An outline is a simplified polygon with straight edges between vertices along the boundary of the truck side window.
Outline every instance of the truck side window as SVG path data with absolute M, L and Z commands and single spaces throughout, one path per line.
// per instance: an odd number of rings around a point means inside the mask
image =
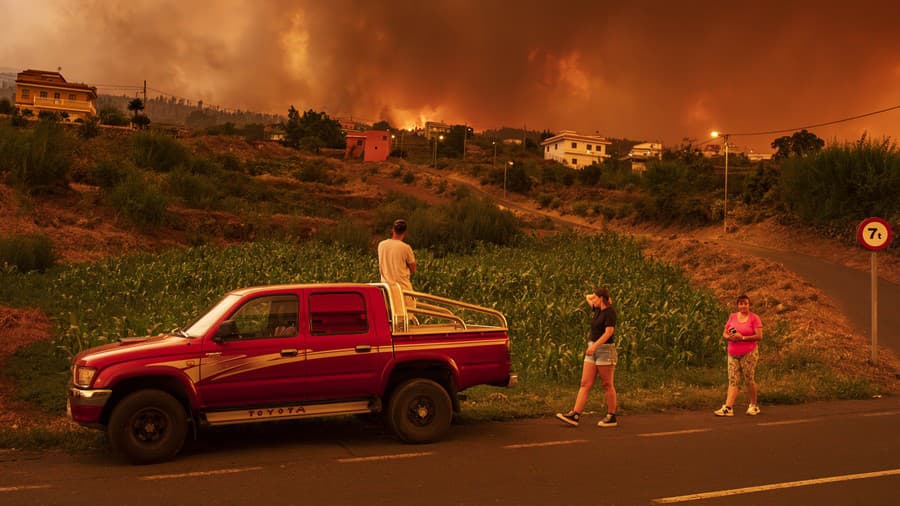
M 254 299 L 246 303 L 229 318 L 235 323 L 236 329 L 242 340 L 281 337 L 295 337 L 298 333 L 297 327 L 298 315 L 298 297 L 294 295 L 279 295 L 275 296 L 265 296 Z
M 365 301 L 361 293 L 351 292 L 334 292 L 324 293 L 320 292 L 311 294 L 309 298 L 310 322 L 310 331 L 312 335 L 337 335 L 369 332 L 369 326 Z

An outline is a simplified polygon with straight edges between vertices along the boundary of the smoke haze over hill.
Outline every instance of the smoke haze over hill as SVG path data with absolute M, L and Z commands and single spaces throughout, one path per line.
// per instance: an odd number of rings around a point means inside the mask
M 0 35 L 0 67 L 54 69 L 60 66 L 66 79 L 96 85 L 147 85 L 171 94 L 229 107 L 284 114 L 289 105 L 374 121 L 385 118 L 401 128 L 431 120 L 473 124 L 478 129 L 527 124 L 529 129 L 570 129 L 616 137 L 677 142 L 687 136 L 705 140 L 709 131 L 753 132 L 809 125 L 900 105 L 900 3 L 887 1 L 846 4 L 764 1 L 726 7 L 720 2 L 645 2 L 628 6 L 624 2 L 452 1 L 307 1 L 45 0 L 0 0 L 0 7 L 16 23 L 7 23 Z M 854 140 L 865 131 L 874 136 L 900 136 L 900 110 L 814 131 L 826 140 Z M 736 144 L 765 148 L 775 135 L 735 138 Z

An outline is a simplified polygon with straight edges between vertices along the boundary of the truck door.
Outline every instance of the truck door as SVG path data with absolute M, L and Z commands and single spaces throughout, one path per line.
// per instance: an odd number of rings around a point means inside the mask
M 371 312 L 376 309 L 373 301 L 369 301 L 361 290 L 324 288 L 305 291 L 309 320 L 305 338 L 307 354 L 305 386 L 307 400 L 348 399 L 378 395 L 381 373 L 394 355 L 390 335 L 380 335 Z M 380 309 L 384 311 L 383 302 L 379 299 Z
M 205 341 L 200 363 L 200 379 L 198 387 L 201 398 L 209 409 L 295 402 L 302 400 L 302 374 L 304 355 L 303 343 L 299 331 L 299 296 L 292 294 L 258 295 L 241 302 L 219 326 L 219 339 Z

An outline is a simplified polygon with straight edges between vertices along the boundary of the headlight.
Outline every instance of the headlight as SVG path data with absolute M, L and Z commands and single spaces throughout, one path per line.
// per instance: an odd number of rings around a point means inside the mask
M 73 381 L 76 386 L 84 388 L 88 388 L 90 385 L 96 372 L 95 368 L 83 366 L 76 366 L 74 373 Z

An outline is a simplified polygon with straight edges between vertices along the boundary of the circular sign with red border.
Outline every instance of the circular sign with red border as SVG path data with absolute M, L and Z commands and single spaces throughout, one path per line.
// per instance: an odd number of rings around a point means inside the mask
M 874 251 L 882 250 L 886 248 L 890 245 L 892 238 L 892 233 L 890 225 L 887 221 L 881 218 L 871 217 L 862 221 L 857 228 L 857 238 L 860 244 L 865 248 Z

